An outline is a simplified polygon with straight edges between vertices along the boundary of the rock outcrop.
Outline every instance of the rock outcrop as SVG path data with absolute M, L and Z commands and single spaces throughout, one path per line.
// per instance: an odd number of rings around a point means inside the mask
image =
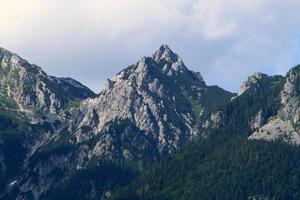
M 259 82 L 262 80 L 264 80 L 268 78 L 268 75 L 258 72 L 248 77 L 246 81 L 244 82 L 240 88 L 240 91 L 239 91 L 237 96 L 240 96 L 241 95 L 250 88 L 259 88 L 260 86 Z

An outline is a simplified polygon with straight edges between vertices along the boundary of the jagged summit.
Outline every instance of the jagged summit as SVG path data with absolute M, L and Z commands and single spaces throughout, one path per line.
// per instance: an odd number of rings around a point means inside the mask
M 97 98 L 85 100 L 82 104 L 81 109 L 81 113 L 75 126 L 75 133 L 76 141 L 80 143 L 90 139 L 96 135 L 103 134 L 111 138 L 111 141 L 99 141 L 97 145 L 102 145 L 114 148 L 119 140 L 119 137 L 124 137 L 125 132 L 114 135 L 105 132 L 108 128 L 109 124 L 116 124 L 126 122 L 127 126 L 133 126 L 144 134 L 137 133 L 135 134 L 145 137 L 145 140 L 155 144 L 155 148 L 149 146 L 145 146 L 152 152 L 156 151 L 161 155 L 172 152 L 182 146 L 186 140 L 200 136 L 202 131 L 202 126 L 214 111 L 219 107 L 227 103 L 233 95 L 219 88 L 206 86 L 200 73 L 190 71 L 184 64 L 177 54 L 175 54 L 167 45 L 163 45 L 154 53 L 153 57 L 142 57 L 137 63 L 130 66 L 123 70 L 112 78 L 107 80 L 103 90 Z M 103 156 L 103 151 L 98 147 L 94 149 L 99 156 Z M 121 156 L 117 152 L 113 152 L 112 156 Z M 129 152 L 134 156 L 134 151 Z
M 162 60 L 167 61 L 171 61 L 176 62 L 179 58 L 179 56 L 171 50 L 169 46 L 165 44 L 161 45 L 159 49 L 153 54 L 153 58 L 157 61 L 161 61 Z
M 201 73 L 199 72 L 193 72 L 188 69 L 185 65 L 181 58 L 177 54 L 172 51 L 168 45 L 164 44 L 160 46 L 160 47 L 153 55 L 153 57 L 157 64 L 162 68 L 162 72 L 166 74 L 171 77 L 171 76 L 181 74 L 183 73 L 188 74 L 195 78 L 197 80 L 205 84 Z
M 206 86 L 202 76 L 200 72 L 194 72 L 189 70 L 185 65 L 180 57 L 175 53 L 171 50 L 169 46 L 164 44 L 160 46 L 160 48 L 156 51 L 154 53 L 152 57 L 144 56 L 138 60 L 136 64 L 133 64 L 129 66 L 115 75 L 109 83 L 105 83 L 105 88 L 113 86 L 115 82 L 126 80 L 131 80 L 135 82 L 137 81 L 138 85 L 145 81 L 147 82 L 151 79 L 157 78 L 160 79 L 164 77 L 172 82 L 178 79 L 182 79 L 186 80 L 190 79 L 199 83 L 203 86 Z

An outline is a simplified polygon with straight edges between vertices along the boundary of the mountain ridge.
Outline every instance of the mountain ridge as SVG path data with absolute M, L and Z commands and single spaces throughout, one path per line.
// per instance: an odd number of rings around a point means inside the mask
M 237 94 L 231 93 L 217 86 L 207 86 L 200 72 L 190 71 L 178 55 L 172 51 L 168 45 L 163 45 L 150 57 L 143 57 L 136 63 L 124 69 L 105 82 L 103 90 L 97 95 L 74 79 L 49 76 L 39 67 L 6 50 L 0 49 L 0 96 L 3 100 L 0 104 L 0 172 L 0 199 L 66 199 L 62 193 L 84 199 L 109 199 L 118 188 L 128 185 L 132 180 L 155 163 L 185 148 L 192 141 L 200 141 L 224 134 L 224 141 L 229 137 L 240 137 L 251 143 L 257 140 L 282 141 L 292 144 L 299 144 L 299 87 L 299 66 L 292 69 L 284 76 L 270 76 L 260 73 L 250 76 L 241 87 L 241 91 Z M 12 144 L 18 144 L 16 148 L 12 148 Z M 119 180 L 117 176 L 124 177 Z M 18 155 L 15 159 L 12 155 Z

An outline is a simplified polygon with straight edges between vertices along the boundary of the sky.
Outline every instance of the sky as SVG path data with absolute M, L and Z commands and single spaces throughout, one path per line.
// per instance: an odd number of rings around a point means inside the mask
M 63 77 L 71 77 L 81 82 L 97 92 L 101 90 L 104 81 L 129 65 L 135 63 L 143 56 L 151 56 L 156 49 L 162 44 L 168 44 L 173 51 L 178 53 L 188 68 L 202 73 L 204 79 L 208 85 L 218 85 L 229 91 L 236 92 L 244 80 L 250 75 L 256 72 L 263 72 L 271 75 L 278 74 L 284 75 L 289 69 L 300 63 L 300 14 L 299 10 L 300 1 L 296 0 L 135 0 L 0 0 L 0 46 L 16 53 L 30 62 L 41 66 L 48 74 Z

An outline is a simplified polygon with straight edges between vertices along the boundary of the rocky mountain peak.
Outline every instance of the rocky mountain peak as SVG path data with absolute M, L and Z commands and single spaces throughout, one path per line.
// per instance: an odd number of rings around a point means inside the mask
M 16 54 L 2 48 L 0 48 L 0 96 L 9 96 L 9 102 L 16 104 L 15 109 L 30 114 L 38 110 L 44 114 L 59 114 L 64 107 L 67 107 L 70 101 L 81 100 L 95 95 L 92 91 L 78 82 L 70 78 L 59 78 L 47 75 L 47 73 L 43 71 L 41 67 L 30 63 Z M 5 108 L 8 105 L 4 105 Z
M 200 72 L 193 72 L 188 69 L 183 62 L 179 56 L 175 53 L 166 45 L 162 45 L 153 55 L 153 57 L 148 57 L 144 56 L 135 64 L 129 66 L 114 76 L 111 83 L 105 83 L 105 87 L 104 91 L 105 90 L 112 87 L 106 87 L 110 85 L 111 86 L 116 84 L 111 84 L 112 82 L 116 83 L 118 82 L 129 81 L 128 85 L 131 84 L 141 86 L 147 84 L 155 79 L 171 79 L 168 81 L 176 81 L 176 79 L 180 79 L 184 78 L 185 80 L 190 79 L 201 84 L 201 85 L 205 86 L 203 78 Z
M 260 72 L 256 72 L 258 73 L 255 73 L 247 78 L 247 80 L 243 82 L 242 86 L 240 87 L 240 91 L 238 92 L 238 96 L 242 95 L 242 94 L 250 88 L 254 86 L 258 86 L 259 87 L 258 83 L 260 80 L 267 79 L 268 77 L 268 75 Z
M 168 61 L 172 61 L 174 62 L 178 60 L 179 58 L 177 54 L 172 51 L 168 45 L 164 44 L 162 45 L 161 45 L 159 49 L 153 54 L 153 58 L 157 61 L 162 61 L 160 60 Z
M 99 135 L 107 135 L 111 141 L 99 141 L 98 143 L 110 148 L 115 147 L 120 139 L 119 137 L 127 137 L 123 131 L 128 127 L 134 127 L 137 131 L 133 137 L 144 137 L 149 144 L 154 142 L 155 146 L 150 148 L 152 152 L 156 151 L 160 154 L 169 153 L 182 146 L 186 140 L 200 136 L 201 132 L 200 127 L 215 109 L 229 101 L 233 94 L 216 87 L 206 86 L 200 73 L 190 71 L 176 54 L 166 45 L 163 45 L 154 53 L 153 57 L 143 57 L 135 64 L 131 65 L 113 77 L 112 80 L 108 79 L 103 90 L 97 98 L 85 100 L 82 104 L 80 117 L 77 120 L 75 136 L 79 143 Z M 118 126 L 119 123 L 124 125 L 124 121 L 126 126 L 116 135 L 106 132 L 108 126 Z M 95 149 L 98 154 L 102 154 L 99 150 Z
M 178 55 L 171 50 L 169 46 L 164 44 L 153 54 L 153 58 L 154 60 L 162 71 L 165 74 L 170 77 L 175 75 L 176 76 L 185 73 L 190 73 L 190 72 L 181 59 Z M 195 74 L 200 81 L 203 81 L 203 79 L 200 73 L 196 74 Z

